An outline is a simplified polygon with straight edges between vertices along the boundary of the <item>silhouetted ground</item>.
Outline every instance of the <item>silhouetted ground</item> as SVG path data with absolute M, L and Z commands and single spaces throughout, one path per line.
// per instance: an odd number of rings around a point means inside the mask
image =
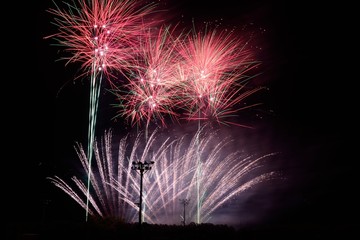
M 125 239 L 170 240 L 201 240 L 220 239 L 224 240 L 239 239 L 249 240 L 262 239 L 325 239 L 355 239 L 359 236 L 358 232 L 359 226 L 350 224 L 342 225 L 309 225 L 303 224 L 285 225 L 271 225 L 242 228 L 238 229 L 225 225 L 203 224 L 198 224 L 191 223 L 185 226 L 177 225 L 157 225 L 144 223 L 141 228 L 137 223 L 130 224 L 111 221 L 96 221 L 98 222 L 78 223 L 69 223 L 61 222 L 48 224 L 30 223 L 9 224 L 8 228 L 7 239 L 13 239 L 26 240 L 49 239 L 53 240 L 74 239 L 101 240 Z

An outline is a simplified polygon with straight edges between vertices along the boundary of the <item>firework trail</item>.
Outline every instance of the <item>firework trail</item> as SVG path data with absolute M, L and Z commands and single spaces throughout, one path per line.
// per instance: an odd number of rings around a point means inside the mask
M 90 180 L 93 190 L 89 198 L 90 205 L 89 210 L 90 215 L 101 217 L 114 217 L 129 222 L 137 221 L 138 205 L 139 181 L 135 171 L 131 169 L 131 163 L 136 162 L 155 161 L 152 169 L 145 175 L 143 184 L 146 194 L 143 201 L 147 211 L 142 213 L 146 222 L 160 224 L 175 224 L 180 222 L 180 216 L 183 212 L 182 207 L 179 203 L 179 199 L 183 198 L 190 199 L 188 207 L 187 219 L 194 221 L 197 217 L 197 203 L 193 200 L 197 190 L 197 161 L 199 153 L 203 161 L 203 177 L 201 181 L 200 193 L 203 199 L 201 222 L 206 222 L 211 218 L 213 213 L 223 205 L 248 189 L 264 182 L 279 178 L 279 173 L 275 171 L 265 171 L 264 167 L 276 153 L 271 153 L 260 156 L 241 153 L 237 151 L 228 153 L 225 149 L 230 140 L 226 139 L 219 142 L 215 133 L 207 134 L 199 131 L 191 137 L 184 135 L 179 138 L 172 139 L 164 137 L 155 130 L 149 137 L 146 143 L 140 140 L 142 133 L 138 133 L 133 140 L 128 135 L 117 141 L 113 141 L 113 134 L 111 130 L 105 132 L 103 138 L 95 143 L 95 162 Z M 86 200 L 87 188 L 81 177 L 73 176 L 70 181 L 57 176 L 47 178 L 54 184 L 76 201 L 81 207 L 86 208 Z M 76 150 L 85 172 L 88 171 L 89 161 L 82 146 L 78 143 Z M 197 135 L 202 135 L 200 139 Z
M 58 46 L 63 46 L 71 56 L 61 58 L 67 60 L 66 64 L 73 62 L 80 62 L 83 73 L 77 77 L 90 76 L 89 113 L 88 148 L 89 169 L 88 186 L 89 187 L 91 175 L 91 163 L 95 133 L 96 120 L 101 83 L 104 77 L 112 84 L 111 77 L 115 77 L 115 72 L 122 72 L 128 69 L 137 41 L 138 36 L 143 33 L 142 27 L 148 28 L 157 21 L 144 21 L 144 18 L 152 13 L 155 5 L 140 5 L 139 1 L 127 0 L 122 1 L 100 0 L 79 0 L 71 4 L 65 3 L 66 6 L 64 10 L 54 2 L 55 7 L 48 10 L 49 13 L 55 16 L 53 24 L 58 27 L 58 33 L 45 37 L 54 39 L 58 42 Z M 88 215 L 86 211 L 86 220 Z
M 195 26 L 189 33 L 184 40 L 177 45 L 177 51 L 181 57 L 181 61 L 177 70 L 179 82 L 179 92 L 176 105 L 184 111 L 186 120 L 198 120 L 198 128 L 201 128 L 201 121 L 208 124 L 215 122 L 227 125 L 236 125 L 244 127 L 250 127 L 245 125 L 225 120 L 235 115 L 235 113 L 243 109 L 255 106 L 256 104 L 243 107 L 238 107 L 241 102 L 249 96 L 259 91 L 262 87 L 248 88 L 246 84 L 254 76 L 246 75 L 250 70 L 258 66 L 259 62 L 253 60 L 253 54 L 247 47 L 248 42 L 243 40 L 237 36 L 231 31 L 221 30 L 214 28 L 209 30 L 206 25 L 203 31 L 196 31 Z M 200 187 L 201 183 L 198 181 L 198 214 L 197 223 L 200 223 L 200 212 L 202 201 L 200 194 Z M 202 173 L 201 160 L 199 156 L 197 174 L 200 182 Z

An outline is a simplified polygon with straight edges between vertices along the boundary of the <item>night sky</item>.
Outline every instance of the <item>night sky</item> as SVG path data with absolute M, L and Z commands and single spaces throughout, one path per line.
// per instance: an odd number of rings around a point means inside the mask
M 278 167 L 285 172 L 289 179 L 284 185 L 254 193 L 240 214 L 245 214 L 250 217 L 259 216 L 259 223 L 274 224 L 329 226 L 344 228 L 358 226 L 359 200 L 357 196 L 356 159 L 352 154 L 351 140 L 344 135 L 351 126 L 344 97 L 340 95 L 344 90 L 343 79 L 338 79 L 335 51 L 330 51 L 336 43 L 335 20 L 329 10 L 337 6 L 315 5 L 309 2 L 283 2 L 223 0 L 219 2 L 207 1 L 187 1 L 167 6 L 179 15 L 172 18 L 191 23 L 192 18 L 199 21 L 220 21 L 226 26 L 246 26 L 254 30 L 265 29 L 256 40 L 263 50 L 259 56 L 262 62 L 261 68 L 263 72 L 258 80 L 270 90 L 259 95 L 257 100 L 265 103 L 261 107 L 247 112 L 246 118 L 257 126 L 256 130 L 224 129 L 243 134 L 263 148 L 283 151 Z M 81 220 L 84 212 L 73 200 L 49 183 L 45 178 L 60 172 L 71 175 L 73 170 L 68 169 L 71 157 L 77 161 L 73 146 L 76 141 L 84 141 L 87 134 L 88 86 L 86 80 L 72 81 L 77 72 L 76 64 L 65 66 L 63 61 L 56 62 L 62 53 L 42 37 L 57 31 L 50 23 L 52 17 L 44 11 L 53 5 L 50 0 L 39 5 L 31 7 L 22 23 L 23 30 L 17 40 L 16 60 L 10 65 L 16 65 L 5 79 L 9 87 L 2 92 L 9 95 L 3 100 L 5 106 L 11 105 L 5 119 L 11 123 L 11 128 L 4 126 L 4 131 L 10 132 L 4 150 L 4 170 L 6 190 L 6 217 L 11 221 L 37 222 L 42 220 L 45 212 L 50 220 Z M 108 120 L 115 112 L 105 101 L 111 102 L 111 96 L 104 94 L 101 113 L 101 128 L 117 127 L 121 124 L 121 131 L 129 131 L 130 127 L 119 121 Z

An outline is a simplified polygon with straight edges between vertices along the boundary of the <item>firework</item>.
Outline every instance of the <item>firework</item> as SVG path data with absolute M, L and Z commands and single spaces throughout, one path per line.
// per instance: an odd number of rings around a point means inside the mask
M 149 5 L 141 6 L 138 2 L 130 0 L 119 1 L 81 0 L 72 4 L 66 4 L 66 10 L 61 9 L 54 1 L 55 7 L 47 11 L 55 16 L 54 23 L 58 28 L 58 33 L 45 37 L 55 39 L 59 46 L 64 46 L 66 50 L 71 55 L 67 57 L 63 57 L 68 63 L 73 62 L 80 62 L 83 73 L 77 77 L 86 76 L 90 76 L 89 115 L 88 143 L 89 175 L 91 175 L 91 163 L 95 133 L 96 120 L 101 83 L 104 76 L 111 84 L 110 77 L 114 75 L 113 71 L 123 71 L 127 69 L 136 45 L 139 34 L 143 33 L 142 28 L 147 28 L 155 22 L 151 21 L 144 21 L 144 18 L 153 11 L 154 5 Z M 86 212 L 86 219 L 89 213 Z
M 233 32 L 216 29 L 195 32 L 195 27 L 188 35 L 183 32 L 176 33 L 175 29 L 168 26 L 159 28 L 154 34 L 148 34 L 140 41 L 138 54 L 128 77 L 129 83 L 117 88 L 115 94 L 121 104 L 113 104 L 120 109 L 117 117 L 124 117 L 134 125 L 140 126 L 143 120 L 148 124 L 152 120 L 166 126 L 164 115 L 168 115 L 173 119 L 179 119 L 213 121 L 223 124 L 250 127 L 246 125 L 233 122 L 226 119 L 234 116 L 239 111 L 256 106 L 260 103 L 240 106 L 248 97 L 263 89 L 263 87 L 249 87 L 249 81 L 258 75 L 249 73 L 258 66 L 261 62 L 254 60 L 254 53 L 250 51 L 249 42 L 242 39 Z
M 49 13 L 55 16 L 53 24 L 58 28 L 58 32 L 44 38 L 53 38 L 59 43 L 55 45 L 63 47 L 71 55 L 62 57 L 63 60 L 67 60 L 66 64 L 73 62 L 80 62 L 84 73 L 77 77 L 104 74 L 111 77 L 113 71 L 121 71 L 128 68 L 131 60 L 136 49 L 138 38 L 144 32 L 142 28 L 149 28 L 161 20 L 143 21 L 154 12 L 155 5 L 141 5 L 138 1 L 128 0 L 119 1 L 79 0 L 70 4 L 66 4 L 67 9 L 62 9 L 54 3 L 56 7 L 48 10 Z M 106 78 L 110 81 L 112 78 Z
M 175 35 L 176 26 L 162 26 L 157 29 L 148 29 L 148 33 L 146 38 L 142 38 L 140 42 L 138 54 L 134 58 L 136 61 L 132 66 L 128 79 L 128 83 L 123 85 L 119 88 L 114 93 L 118 99 L 120 104 L 114 105 L 119 109 L 119 113 L 116 117 L 123 117 L 133 125 L 141 126 L 143 120 L 147 128 L 151 120 L 163 126 L 166 126 L 165 116 L 169 116 L 174 120 L 178 115 L 175 110 L 173 97 L 177 95 L 176 88 L 178 84 L 174 69 L 178 61 L 178 54 L 175 50 L 175 46 L 180 41 L 180 36 Z
M 152 169 L 144 176 L 143 213 L 144 220 L 149 223 L 164 224 L 175 224 L 181 222 L 180 216 L 183 212 L 183 207 L 179 203 L 179 199 L 189 199 L 187 210 L 187 220 L 195 221 L 197 213 L 197 204 L 195 200 L 196 193 L 198 156 L 200 156 L 202 167 L 200 194 L 202 203 L 201 208 L 202 215 L 200 221 L 204 222 L 208 221 L 216 210 L 248 189 L 262 183 L 280 177 L 276 171 L 265 171 L 264 167 L 275 153 L 271 153 L 260 156 L 242 153 L 237 151 L 229 152 L 225 151 L 226 146 L 230 143 L 231 139 L 225 139 L 219 142 L 215 133 L 206 134 L 200 130 L 192 136 L 184 135 L 178 138 L 165 137 L 156 130 L 151 134 L 146 143 L 142 141 L 142 133 L 138 133 L 133 140 L 129 134 L 118 141 L 113 140 L 113 134 L 111 130 L 105 132 L 103 138 L 95 144 L 95 155 L 96 163 L 93 168 L 93 173 L 91 177 L 91 185 L 93 190 L 89 198 L 90 204 L 89 213 L 94 216 L 118 218 L 130 222 L 136 221 L 138 213 L 139 178 L 136 171 L 132 170 L 131 166 L 133 162 L 155 161 Z M 57 176 L 49 177 L 50 181 L 61 189 L 78 203 L 81 207 L 86 208 L 86 193 L 87 189 L 81 177 L 74 176 L 69 180 L 65 180 Z M 86 175 L 89 162 L 82 147 L 79 143 L 76 149 Z
M 216 28 L 210 29 L 206 26 L 205 30 L 197 32 L 194 27 L 178 45 L 176 49 L 179 55 L 179 63 L 176 69 L 177 77 L 179 85 L 177 89 L 178 93 L 174 105 L 178 107 L 185 115 L 185 119 L 198 121 L 198 127 L 201 128 L 201 122 L 208 124 L 214 122 L 229 125 L 236 125 L 244 127 L 250 127 L 246 125 L 229 121 L 228 118 L 233 117 L 235 113 L 243 109 L 255 106 L 256 104 L 239 107 L 239 105 L 244 99 L 262 89 L 261 87 L 252 88 L 248 88 L 247 85 L 251 77 L 246 74 L 260 63 L 253 60 L 253 54 L 247 47 L 248 42 L 244 41 L 233 32 L 225 30 L 220 30 Z M 200 192 L 201 182 L 203 171 L 199 157 L 196 170 L 197 180 L 197 223 L 201 222 L 200 212 L 202 203 Z
M 196 32 L 194 27 L 193 31 L 188 34 L 186 39 L 179 44 L 177 49 L 182 58 L 180 66 L 178 69 L 178 78 L 181 79 L 180 96 L 176 105 L 181 107 L 185 112 L 187 120 L 213 120 L 219 123 L 241 125 L 236 123 L 225 120 L 244 108 L 237 106 L 249 96 L 262 89 L 261 87 L 249 88 L 247 84 L 251 78 L 256 77 L 246 74 L 259 65 L 259 62 L 254 60 L 253 54 L 248 48 L 248 41 L 244 41 L 232 31 L 222 30 L 215 28 Z M 246 108 L 253 107 L 256 104 L 244 107 Z
M 119 1 L 79 0 L 77 4 L 66 4 L 67 10 L 63 10 L 57 5 L 48 11 L 55 16 L 55 24 L 60 32 L 46 37 L 55 39 L 71 55 L 63 58 L 68 62 L 80 62 L 82 72 L 79 77 L 90 76 L 90 94 L 88 144 L 86 154 L 81 144 L 77 149 L 79 157 L 88 176 L 87 185 L 75 176 L 72 180 L 78 190 L 86 196 L 86 201 L 66 182 L 56 176 L 50 179 L 86 209 L 86 215 L 115 216 L 131 220 L 137 208 L 133 198 L 140 189 L 131 170 L 130 162 L 139 161 L 139 155 L 134 153 L 142 150 L 139 135 L 130 153 L 127 157 L 126 140 L 122 139 L 119 147 L 118 162 L 113 162 L 111 137 L 108 133 L 100 143 L 95 141 L 95 127 L 101 83 L 105 77 L 120 102 L 119 116 L 124 117 L 134 125 L 146 122 L 145 150 L 141 153 L 140 161 L 146 158 L 154 158 L 145 151 L 155 147 L 155 133 L 148 137 L 148 127 L 151 120 L 165 126 L 165 115 L 175 119 L 184 113 L 187 120 L 199 120 L 199 128 L 190 145 L 185 148 L 183 139 L 164 143 L 156 152 L 156 165 L 149 175 L 149 180 L 145 183 L 146 191 L 144 200 L 145 206 L 144 216 L 148 222 L 160 222 L 165 219 L 168 223 L 179 209 L 178 197 L 196 196 L 197 200 L 188 205 L 193 212 L 196 207 L 197 222 L 205 221 L 222 204 L 235 195 L 260 182 L 271 178 L 273 173 L 263 174 L 247 182 L 239 184 L 235 179 L 240 179 L 259 164 L 264 157 L 240 160 L 236 153 L 220 158 L 224 141 L 219 142 L 213 149 L 204 150 L 212 140 L 212 136 L 200 136 L 200 120 L 214 120 L 219 123 L 241 125 L 226 120 L 240 110 L 253 106 L 237 107 L 242 101 L 262 88 L 250 89 L 247 84 L 252 77 L 247 74 L 258 65 L 247 47 L 247 42 L 240 41 L 232 32 L 218 31 L 193 32 L 185 37 L 174 34 L 175 28 L 165 27 L 155 28 L 156 18 L 148 17 L 153 11 L 154 5 L 142 6 L 133 0 Z M 117 77 L 115 72 L 120 72 L 129 82 L 119 86 L 110 79 Z M 226 170 L 231 175 L 223 179 L 219 174 Z M 96 161 L 95 171 L 92 170 L 92 160 L 94 156 Z M 215 190 L 229 186 L 229 191 Z M 189 216 L 194 220 L 194 212 Z M 235 171 L 227 169 L 230 165 Z M 201 217 L 200 212 L 206 213 Z M 210 185 L 209 180 L 215 183 Z

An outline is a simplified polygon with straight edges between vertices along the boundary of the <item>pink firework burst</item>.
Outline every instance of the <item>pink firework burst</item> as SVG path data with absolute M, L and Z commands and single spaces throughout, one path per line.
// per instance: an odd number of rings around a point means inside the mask
M 129 82 L 114 92 L 121 104 L 115 106 L 120 108 L 118 116 L 124 117 L 131 122 L 132 125 L 140 125 L 144 119 L 147 127 L 151 119 L 159 123 L 164 126 L 166 125 L 165 116 L 170 116 L 173 120 L 177 118 L 178 114 L 174 110 L 174 97 L 177 93 L 176 89 L 178 84 L 178 79 L 175 74 L 174 68 L 178 62 L 178 54 L 175 50 L 175 46 L 180 41 L 180 37 L 174 37 L 176 28 L 171 26 L 163 26 L 158 29 L 149 29 L 146 37 L 141 39 L 139 51 L 135 59 L 136 63 L 132 65 L 131 73 L 128 78 Z
M 206 28 L 203 32 L 193 32 L 187 35 L 186 39 L 178 47 L 178 51 L 182 58 L 181 66 L 178 70 L 178 78 L 181 79 L 181 96 L 178 100 L 177 106 L 181 106 L 185 112 L 186 120 L 213 120 L 219 123 L 246 126 L 225 120 L 245 107 L 236 108 L 244 99 L 263 88 L 260 87 L 254 88 L 248 88 L 247 84 L 252 77 L 248 73 L 259 65 L 259 61 L 254 61 L 254 57 L 252 52 L 248 47 L 248 42 L 240 38 L 233 31 L 219 30 L 215 28 L 210 30 Z M 251 107 L 247 105 L 245 108 Z
M 88 73 L 95 74 L 101 72 L 107 75 L 112 75 L 112 70 L 121 70 L 129 67 L 137 41 L 138 36 L 143 33 L 142 27 L 148 27 L 154 24 L 159 20 L 143 20 L 154 12 L 155 5 L 142 5 L 139 1 L 127 0 L 122 1 L 100 0 L 78 0 L 77 4 L 66 4 L 65 10 L 56 5 L 47 11 L 55 16 L 53 24 L 58 27 L 58 33 L 45 37 L 55 39 L 60 45 L 65 47 L 70 56 L 61 58 L 70 62 L 81 62 L 81 68 L 86 71 L 81 76 Z

